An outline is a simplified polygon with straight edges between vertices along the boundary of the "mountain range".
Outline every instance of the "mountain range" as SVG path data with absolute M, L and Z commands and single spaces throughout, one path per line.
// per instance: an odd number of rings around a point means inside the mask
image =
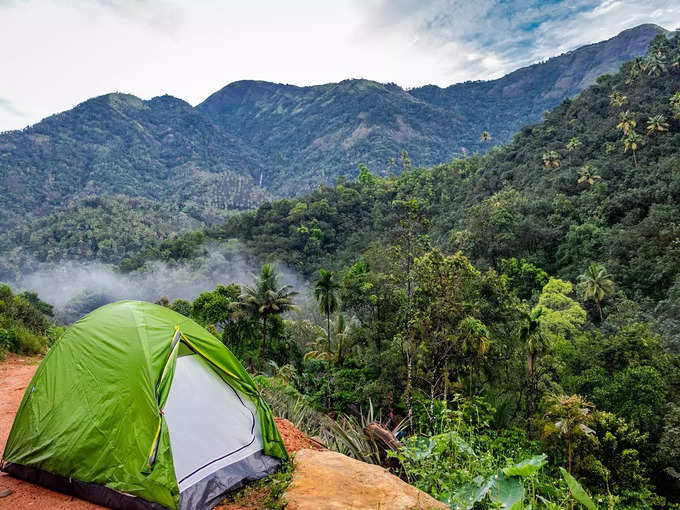
M 523 126 L 540 120 L 541 114 L 592 84 L 599 75 L 616 71 L 622 63 L 646 52 L 650 40 L 665 30 L 655 25 L 640 25 L 603 42 L 589 45 L 514 72 L 496 80 L 467 82 L 442 88 L 431 85 L 412 89 L 361 79 L 304 87 L 258 81 L 232 82 L 195 107 L 182 100 L 166 95 L 146 101 L 129 94 L 114 93 L 90 99 L 70 110 L 49 117 L 25 130 L 0 133 L 0 197 L 5 205 L 0 226 L 7 229 L 50 214 L 93 195 L 135 197 L 171 204 L 179 211 L 206 225 L 239 210 L 250 209 L 273 196 L 289 196 L 313 189 L 320 183 L 332 183 L 340 176 L 355 176 L 358 163 L 365 163 L 376 175 L 398 171 L 400 153 L 405 150 L 414 166 L 432 165 L 468 153 L 487 151 L 493 145 L 506 143 Z M 490 132 L 491 141 L 480 141 L 481 131 Z

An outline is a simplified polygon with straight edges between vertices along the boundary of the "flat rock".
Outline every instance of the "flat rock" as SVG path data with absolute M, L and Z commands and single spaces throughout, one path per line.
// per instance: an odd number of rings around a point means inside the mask
M 293 479 L 284 497 L 288 503 L 287 510 L 317 510 L 322 509 L 335 510 L 359 509 L 374 510 L 416 510 L 449 509 L 446 505 L 436 500 L 422 491 L 408 484 L 379 466 L 365 463 L 336 452 L 326 450 L 320 451 L 304 449 L 295 453 Z

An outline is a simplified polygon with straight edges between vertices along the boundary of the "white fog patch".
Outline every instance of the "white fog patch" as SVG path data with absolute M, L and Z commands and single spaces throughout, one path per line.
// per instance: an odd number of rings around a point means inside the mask
M 36 291 L 41 299 L 54 305 L 57 318 L 67 322 L 77 319 L 74 313 L 78 316 L 106 303 L 129 299 L 155 302 L 160 296 L 166 296 L 172 301 L 179 298 L 193 300 L 202 292 L 213 290 L 216 286 L 235 283 L 241 286 L 251 285 L 254 277 L 259 271 L 261 262 L 237 242 L 209 245 L 206 255 L 195 261 L 171 265 L 157 261 L 148 263 L 144 269 L 130 273 L 121 273 L 113 266 L 97 262 L 66 261 L 56 264 L 44 265 L 33 271 L 26 273 L 10 284 L 13 289 Z M 299 294 L 297 304 L 304 304 L 312 298 L 308 284 L 300 275 L 280 264 L 276 264 L 280 277 L 280 284 L 291 285 Z

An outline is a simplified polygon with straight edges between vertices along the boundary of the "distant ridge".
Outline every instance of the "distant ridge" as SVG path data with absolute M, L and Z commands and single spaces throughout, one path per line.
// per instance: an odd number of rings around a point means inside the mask
M 363 79 L 304 87 L 257 81 L 241 81 L 230 84 L 209 97 L 196 108 L 226 130 L 240 137 L 245 143 L 258 148 L 268 156 L 266 185 L 284 194 L 293 194 L 302 189 L 313 189 L 319 181 L 332 182 L 338 175 L 355 176 L 358 163 L 364 163 L 375 172 L 388 172 L 394 169 L 387 164 L 389 158 L 397 158 L 402 149 L 406 149 L 414 165 L 432 165 L 465 153 L 484 152 L 492 145 L 506 143 L 524 125 L 539 121 L 541 114 L 594 83 L 599 75 L 617 71 L 622 63 L 647 52 L 648 44 L 654 37 L 668 31 L 656 25 L 644 24 L 624 31 L 611 39 L 579 48 L 541 63 L 522 68 L 496 80 L 459 83 L 446 88 L 431 85 L 405 90 L 394 84 L 383 84 Z M 490 131 L 492 138 L 491 144 L 480 141 L 481 131 Z
M 507 142 L 522 126 L 538 121 L 542 113 L 593 83 L 599 74 L 615 71 L 623 62 L 645 53 L 650 40 L 667 31 L 655 25 L 639 25 L 603 42 L 592 44 L 514 72 L 498 80 L 460 83 L 446 88 L 427 86 L 406 91 L 399 86 L 362 79 L 305 87 L 258 81 L 238 81 L 220 89 L 195 108 L 181 100 L 167 95 L 145 101 L 128 94 L 115 93 L 93 98 L 25 129 L 0 134 L 0 197 L 5 205 L 0 227 L 7 228 L 46 214 L 88 196 L 117 194 L 180 204 L 180 209 L 199 221 L 211 223 L 234 211 L 254 207 L 271 195 L 289 196 L 313 189 L 320 183 L 332 183 L 340 176 L 354 177 L 358 163 L 364 163 L 375 173 L 397 172 L 400 168 L 399 155 L 405 148 L 413 165 L 432 165 L 466 153 L 484 152 L 494 145 Z M 482 130 L 491 132 L 491 142 L 479 141 Z

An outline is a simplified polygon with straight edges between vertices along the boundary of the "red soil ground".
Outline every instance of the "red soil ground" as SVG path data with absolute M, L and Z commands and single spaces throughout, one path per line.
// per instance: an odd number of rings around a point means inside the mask
M 0 473 L 0 494 L 7 490 L 12 491 L 10 495 L 0 498 L 0 509 L 22 510 L 26 509 L 75 510 L 90 510 L 103 508 L 94 504 L 10 477 L 4 473 Z M 8 355 L 4 361 L 0 362 L 0 445 L 3 449 L 10 431 L 15 415 L 24 393 L 41 359 L 38 358 Z M 305 436 L 290 422 L 284 419 L 275 419 L 287 450 L 291 453 L 303 448 L 320 448 L 316 444 Z M 220 506 L 224 510 L 257 509 L 258 505 L 257 501 L 250 502 L 242 502 L 238 505 Z

